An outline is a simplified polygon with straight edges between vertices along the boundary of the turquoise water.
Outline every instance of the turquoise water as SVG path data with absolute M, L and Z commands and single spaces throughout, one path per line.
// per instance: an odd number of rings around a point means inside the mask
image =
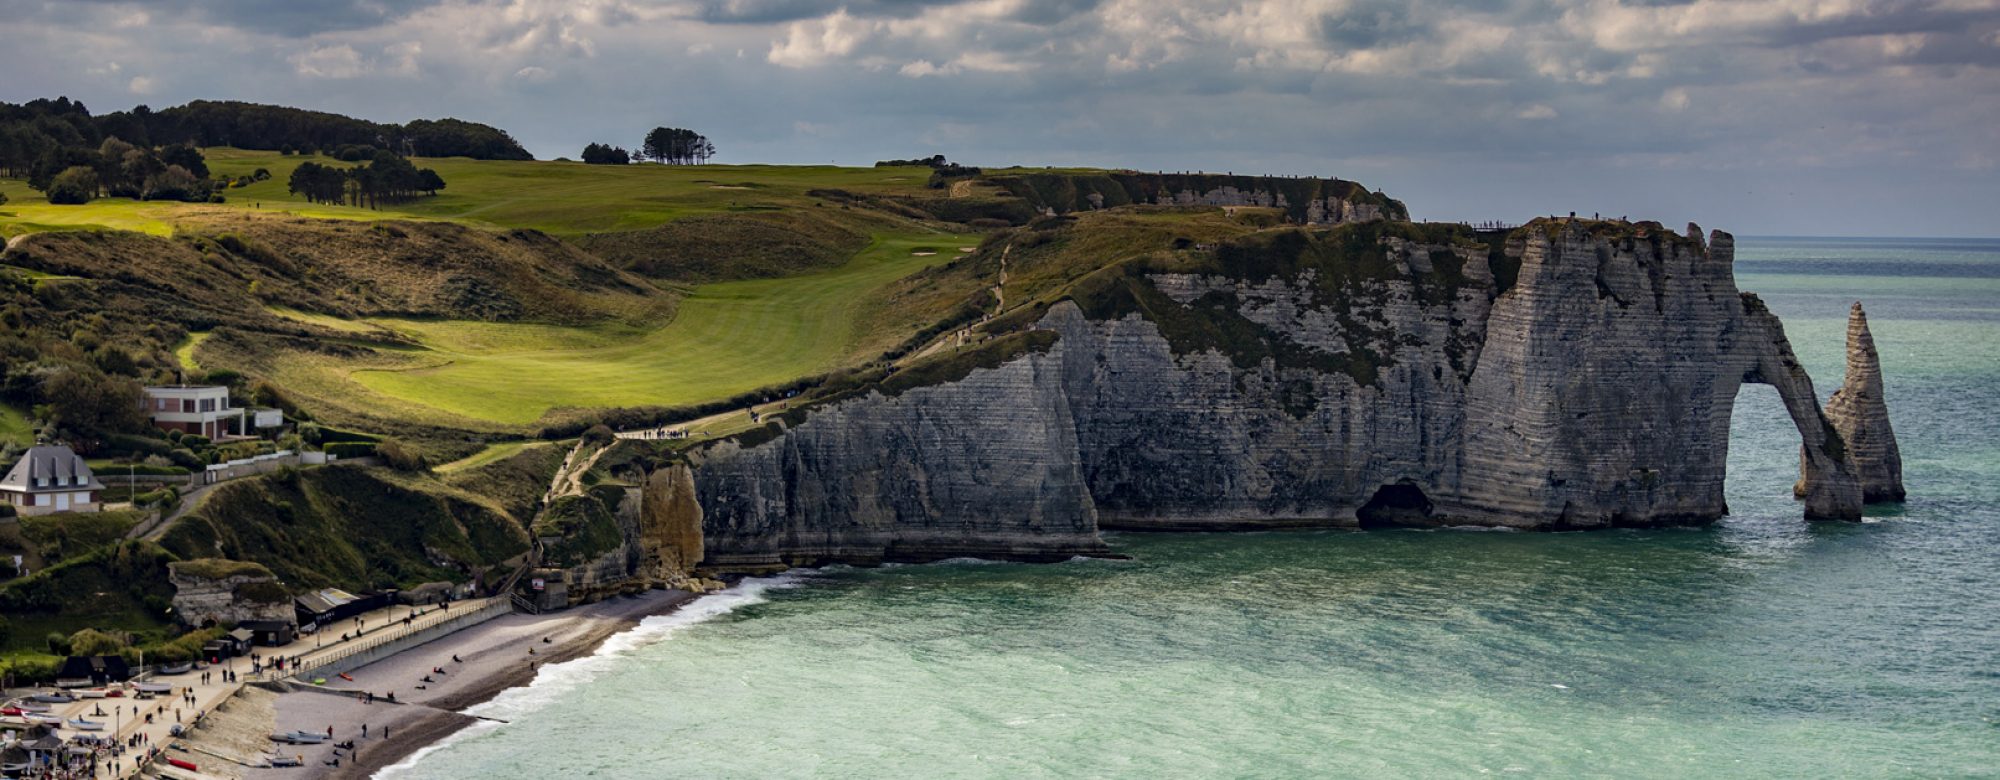
M 1323 777 L 1327 776 L 1906 777 L 2000 777 L 2000 465 L 2000 241 L 1742 240 L 1738 279 L 1781 314 L 1823 397 L 1838 385 L 1846 305 L 1864 298 L 1878 339 L 1912 500 L 1861 525 L 1805 525 L 1789 495 L 1798 445 L 1773 391 L 1746 387 L 1736 415 L 1729 492 L 1735 515 L 1712 529 L 1551 534 L 1439 531 L 1120 535 L 1112 543 L 1134 560 L 1035 565 L 965 563 L 812 572 L 754 582 L 614 640 L 600 656 L 565 665 L 479 709 L 511 723 L 477 728 L 384 774 L 402 780 L 484 777 Z

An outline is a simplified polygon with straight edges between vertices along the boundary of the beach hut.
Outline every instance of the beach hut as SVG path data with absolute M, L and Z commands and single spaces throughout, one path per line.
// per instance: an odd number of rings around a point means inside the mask
M 256 646 L 277 647 L 290 644 L 295 640 L 297 629 L 291 622 L 266 620 L 267 621 L 244 621 L 238 624 L 238 629 L 251 632 L 251 644 Z
M 102 686 L 114 681 L 121 682 L 131 678 L 131 670 L 127 661 L 119 656 L 71 656 L 66 659 L 56 674 L 59 687 Z

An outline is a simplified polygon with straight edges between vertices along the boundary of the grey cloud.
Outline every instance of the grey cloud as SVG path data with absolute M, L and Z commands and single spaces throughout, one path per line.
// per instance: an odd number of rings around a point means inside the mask
M 320 33 L 372 28 L 401 19 L 416 11 L 441 4 L 442 0 L 279 0 L 273 3 L 254 0 L 82 0 L 83 3 L 110 8 L 130 8 L 144 11 L 160 22 L 197 20 L 239 29 L 295 37 L 302 37 Z

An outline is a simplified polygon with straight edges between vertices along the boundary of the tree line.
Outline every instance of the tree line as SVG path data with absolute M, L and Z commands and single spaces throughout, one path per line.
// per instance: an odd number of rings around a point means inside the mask
M 343 204 L 377 209 L 382 204 L 408 201 L 422 194 L 434 196 L 447 185 L 433 169 L 419 169 L 407 159 L 386 151 L 379 151 L 372 161 L 353 168 L 344 168 L 311 162 L 302 163 L 295 168 L 288 182 L 289 191 L 315 203 Z
M 595 142 L 588 144 L 581 153 L 581 160 L 588 164 L 613 165 L 629 164 L 635 161 L 649 160 L 663 164 L 706 164 L 716 153 L 716 146 L 707 138 L 698 132 L 682 128 L 655 127 L 645 135 L 637 151 L 629 151 L 621 147 Z
M 180 145 L 200 147 L 221 146 L 312 154 L 346 147 L 386 149 L 404 156 L 464 156 L 479 159 L 529 160 L 533 157 L 506 132 L 486 125 L 456 119 L 418 120 L 401 125 L 377 123 L 337 114 L 288 107 L 231 101 L 198 101 L 158 111 L 142 105 L 130 110 L 95 116 L 80 102 L 65 98 L 33 100 L 19 105 L 0 102 L 0 166 L 17 176 L 50 147 L 95 147 L 111 136 L 144 149 Z

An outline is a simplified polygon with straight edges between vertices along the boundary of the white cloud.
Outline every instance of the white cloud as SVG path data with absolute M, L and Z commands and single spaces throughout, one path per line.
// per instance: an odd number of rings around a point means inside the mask
M 1515 114 L 1519 118 L 1529 120 L 1546 120 L 1558 118 L 1559 114 L 1557 110 L 1547 104 L 1533 104 L 1522 109 Z
M 343 45 L 318 47 L 292 56 L 289 60 L 299 75 L 314 78 L 345 79 L 357 77 L 364 72 L 365 66 L 358 51 L 351 46 Z
M 1659 102 L 1661 107 L 1667 111 L 1678 112 L 1686 109 L 1690 103 L 1690 96 L 1688 90 L 1682 87 L 1674 87 L 1665 91 L 1660 98 Z
M 767 57 L 768 62 L 785 67 L 800 68 L 817 66 L 853 53 L 862 42 L 873 34 L 875 25 L 871 22 L 853 17 L 844 8 L 821 19 L 791 23 L 784 38 L 773 42 Z
M 154 78 L 143 76 L 139 76 L 131 79 L 128 83 L 128 91 L 137 95 L 147 95 L 152 93 L 156 85 Z
M 521 68 L 514 73 L 514 78 L 520 81 L 528 83 L 544 83 L 550 80 L 553 76 L 552 72 L 539 66 L 527 66 Z

